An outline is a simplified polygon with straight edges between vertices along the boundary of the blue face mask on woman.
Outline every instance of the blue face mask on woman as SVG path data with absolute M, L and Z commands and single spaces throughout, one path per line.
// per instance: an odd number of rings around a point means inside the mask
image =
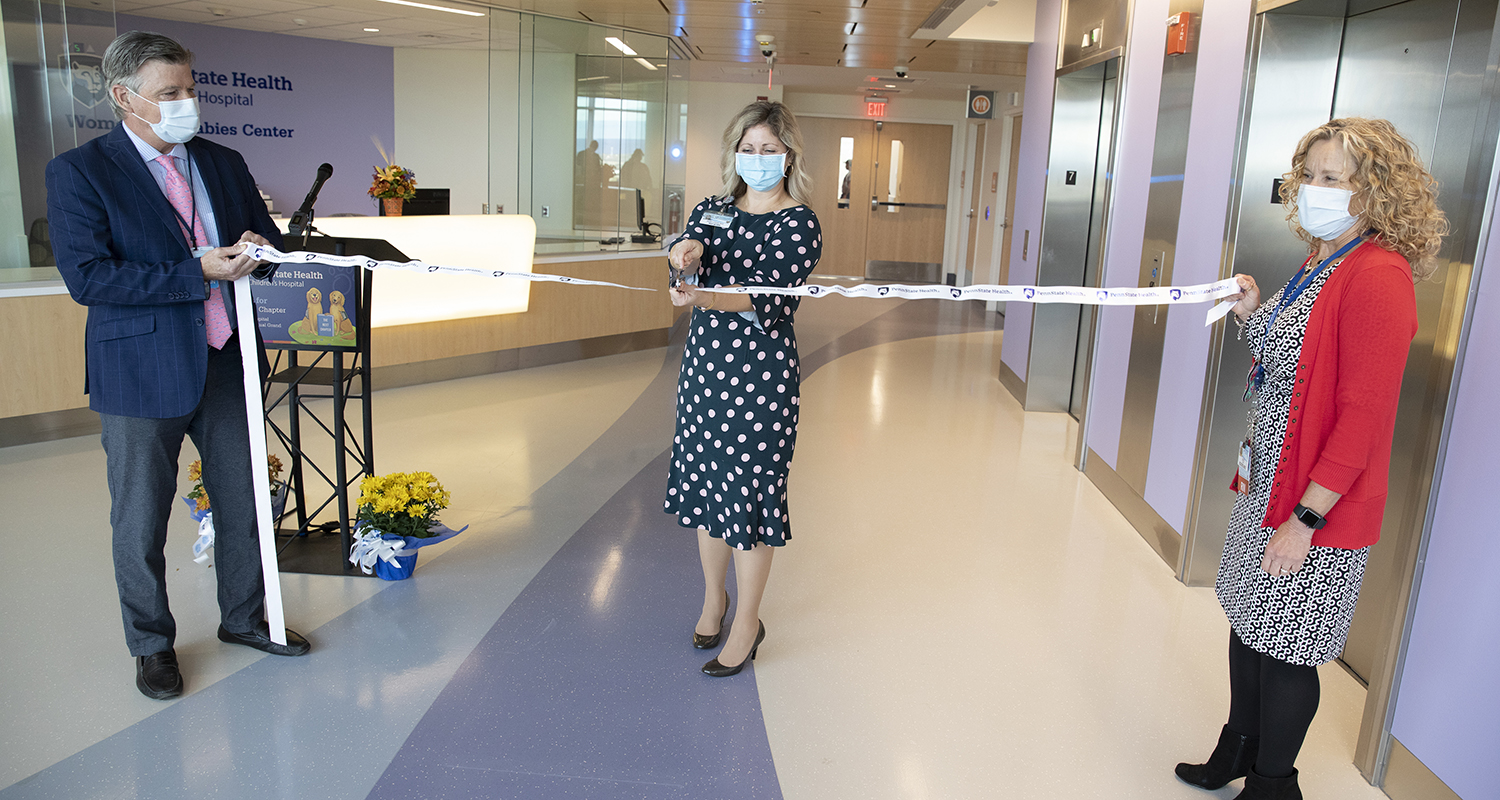
M 749 187 L 760 192 L 768 191 L 778 185 L 785 175 L 787 154 L 764 155 L 745 153 L 736 153 L 736 171 Z

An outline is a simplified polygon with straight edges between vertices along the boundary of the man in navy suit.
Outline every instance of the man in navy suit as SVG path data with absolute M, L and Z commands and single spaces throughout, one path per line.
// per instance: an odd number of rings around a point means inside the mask
M 117 38 L 103 55 L 103 72 L 119 124 L 109 133 L 52 159 L 47 168 L 48 216 L 57 264 L 73 298 L 87 307 L 87 390 L 92 408 L 100 413 L 110 492 L 113 557 L 127 644 L 137 663 L 136 687 L 149 698 L 165 699 L 181 695 L 183 683 L 173 647 L 177 630 L 167 602 L 164 550 L 168 518 L 176 493 L 179 455 L 184 434 L 192 438 L 203 460 L 203 480 L 213 510 L 221 640 L 279 655 L 302 655 L 310 649 L 306 639 L 288 629 L 286 645 L 272 643 L 264 618 L 264 589 L 256 530 L 251 470 L 267 466 L 251 464 L 238 336 L 254 334 L 234 331 L 233 281 L 266 266 L 240 254 L 240 243 L 282 244 L 243 158 L 235 151 L 194 136 L 199 126 L 191 53 L 169 37 L 134 30 Z

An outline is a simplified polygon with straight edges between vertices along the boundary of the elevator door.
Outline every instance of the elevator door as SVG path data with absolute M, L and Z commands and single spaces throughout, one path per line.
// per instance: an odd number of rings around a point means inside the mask
M 1442 101 L 1452 53 L 1459 0 L 1414 0 L 1352 17 L 1346 21 L 1332 113 L 1335 118 L 1353 116 L 1389 119 L 1418 149 L 1423 160 L 1440 180 L 1440 202 L 1451 211 L 1450 201 L 1463 185 L 1434 162 Z M 1360 597 L 1342 660 L 1355 673 L 1368 680 L 1394 628 L 1397 598 L 1403 579 L 1400 555 L 1421 531 L 1391 524 L 1404 510 L 1403 488 L 1417 485 L 1417 457 L 1401 458 L 1403 451 L 1414 456 L 1418 445 L 1413 434 L 1420 426 L 1398 424 L 1389 481 L 1392 496 L 1381 540 L 1371 551 Z M 1419 408 L 1432 374 L 1424 368 L 1430 355 L 1442 301 L 1441 285 L 1426 281 L 1416 287 L 1421 325 L 1409 362 L 1402 393 L 1402 419 L 1409 421 Z
M 1118 58 L 1057 77 L 1036 284 L 1073 286 L 1096 285 L 1108 206 Z M 1038 304 L 1032 311 L 1032 350 L 1026 374 L 1026 410 L 1080 413 L 1086 393 L 1088 353 L 1092 338 L 1093 316 L 1074 304 Z
M 810 176 L 814 183 L 811 205 L 825 229 L 824 254 L 815 274 L 913 282 L 942 282 L 944 246 L 953 126 L 805 117 L 800 120 Z

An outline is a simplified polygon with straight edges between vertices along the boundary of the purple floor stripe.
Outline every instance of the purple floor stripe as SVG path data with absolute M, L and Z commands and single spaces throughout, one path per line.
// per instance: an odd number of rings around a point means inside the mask
M 764 800 L 781 797 L 751 665 L 737 677 L 713 680 L 697 670 L 715 651 L 695 651 L 689 641 L 701 597 L 701 576 L 694 536 L 661 512 L 668 453 L 664 451 L 602 507 L 553 557 L 476 647 L 421 720 L 369 795 L 370 800 L 455 800 L 473 798 L 742 798 Z M 804 358 L 803 377 L 842 354 L 887 341 L 983 328 L 986 318 L 967 304 L 906 303 Z M 775 659 L 777 643 L 774 620 L 758 658 Z

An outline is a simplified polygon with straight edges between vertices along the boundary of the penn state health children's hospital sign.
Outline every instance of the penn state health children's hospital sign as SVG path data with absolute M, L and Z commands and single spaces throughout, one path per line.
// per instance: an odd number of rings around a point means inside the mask
M 390 150 L 394 145 L 394 54 L 391 48 L 121 15 L 115 19 L 118 31 L 151 30 L 174 38 L 195 54 L 194 73 L 202 119 L 199 135 L 241 152 L 260 188 L 270 195 L 279 214 L 291 215 L 306 194 L 321 163 L 332 163 L 336 172 L 320 192 L 318 215 L 341 213 L 375 214 L 374 202 L 366 195 L 371 167 L 383 162 L 371 139 L 372 133 Z M 113 122 L 107 102 L 98 108 Z

